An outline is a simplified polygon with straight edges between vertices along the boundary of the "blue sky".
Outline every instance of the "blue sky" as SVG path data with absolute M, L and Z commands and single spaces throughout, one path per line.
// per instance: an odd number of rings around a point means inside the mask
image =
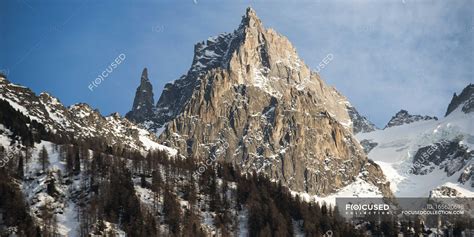
M 0 5 L 0 69 L 8 73 L 9 81 L 30 87 L 36 92 L 47 91 L 59 98 L 66 105 L 82 102 L 88 103 L 105 114 L 117 111 L 123 115 L 130 109 L 143 66 L 148 68 L 157 101 L 165 83 L 176 79 L 186 72 L 191 64 L 194 44 L 222 32 L 232 32 L 237 26 L 248 5 L 254 8 L 266 27 L 273 28 L 290 39 L 305 62 L 314 70 L 326 55 L 331 54 L 335 57 L 320 73 L 325 81 L 343 93 L 359 111 L 381 127 L 402 107 L 412 113 L 442 116 L 453 94 L 474 81 L 474 2 L 468 1 L 395 0 L 391 1 L 324 1 L 320 0 L 284 1 L 256 0 L 252 1 L 196 0 L 165 1 L 151 0 L 126 1 L 58 0 L 1 0 Z M 92 92 L 88 89 L 88 85 L 122 52 L 127 58 Z

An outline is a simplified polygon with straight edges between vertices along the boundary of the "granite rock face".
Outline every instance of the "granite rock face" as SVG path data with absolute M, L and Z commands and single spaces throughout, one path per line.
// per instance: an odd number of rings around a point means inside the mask
M 208 159 L 230 162 L 240 167 L 243 172 L 261 171 L 273 180 L 280 181 L 294 191 L 311 193 L 323 196 L 335 192 L 358 179 L 362 179 L 378 187 L 386 196 L 390 196 L 389 184 L 376 164 L 368 160 L 363 149 L 352 134 L 352 121 L 347 109 L 348 101 L 337 90 L 323 82 L 317 73 L 311 71 L 298 56 L 295 49 L 287 39 L 273 30 L 265 28 L 253 9 L 249 8 L 237 30 L 232 33 L 219 35 L 196 45 L 193 64 L 187 74 L 174 82 L 166 85 L 155 110 L 155 123 L 165 127 L 159 138 L 163 144 L 179 149 L 180 155 L 204 161 Z

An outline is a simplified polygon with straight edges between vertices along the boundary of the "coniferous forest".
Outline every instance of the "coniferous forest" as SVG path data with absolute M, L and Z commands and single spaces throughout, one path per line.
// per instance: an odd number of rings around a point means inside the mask
M 248 236 L 293 236 L 300 234 L 307 236 L 326 236 L 329 232 L 334 236 L 364 236 L 368 233 L 379 236 L 394 236 L 398 233 L 416 236 L 429 233 L 419 220 L 400 222 L 393 218 L 352 224 L 341 217 L 336 208 L 320 203 L 303 201 L 280 183 L 272 182 L 262 175 L 255 172 L 244 172 L 231 163 L 218 162 L 197 176 L 195 172 L 201 159 L 193 157 L 185 158 L 170 158 L 165 151 L 156 150 L 143 154 L 139 152 L 111 146 L 104 142 L 94 143 L 98 140 L 79 140 L 63 139 L 68 135 L 47 133 L 41 125 L 30 120 L 0 100 L 3 112 L 0 116 L 0 122 L 12 132 L 11 137 L 18 149 L 10 150 L 0 146 L 0 155 L 5 164 L 0 170 L 0 208 L 3 219 L 2 226 L 14 226 L 19 236 L 58 236 L 58 215 L 64 211 L 57 206 L 68 195 L 74 204 L 77 214 L 74 218 L 79 222 L 78 236 L 115 236 L 123 234 L 130 236 L 235 236 L 237 229 L 246 229 Z M 26 203 L 22 190 L 27 182 L 44 179 L 44 189 L 36 192 L 45 192 L 50 198 L 33 211 L 29 208 L 36 203 Z M 454 222 L 453 235 L 457 236 L 472 223 L 461 220 Z M 65 169 L 57 169 L 52 164 L 52 154 L 57 154 L 58 161 Z M 211 222 L 215 228 L 211 229 L 202 226 L 202 222 Z M 48 149 L 37 144 L 42 141 L 50 141 Z M 11 230 L 2 228 L 2 236 L 7 236 Z M 35 216 L 41 218 L 40 222 L 34 220 Z M 30 171 L 32 165 L 37 168 Z

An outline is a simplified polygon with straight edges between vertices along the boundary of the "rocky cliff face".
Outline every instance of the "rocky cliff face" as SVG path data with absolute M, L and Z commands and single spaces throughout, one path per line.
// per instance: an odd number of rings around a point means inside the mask
M 400 110 L 400 111 L 396 113 L 396 115 L 391 118 L 391 119 L 385 127 L 385 128 L 403 125 L 423 120 L 438 120 L 438 118 L 429 116 L 413 115 L 409 114 L 408 111 L 404 110 Z
M 369 162 L 362 148 L 352 134 L 352 121 L 347 109 L 348 102 L 342 95 L 322 81 L 318 74 L 311 71 L 298 56 L 295 49 L 287 39 L 271 29 L 265 29 L 253 10 L 249 8 L 240 25 L 233 33 L 219 35 L 196 45 L 193 64 L 187 75 L 172 83 L 166 85 L 155 112 L 155 122 L 166 127 L 160 138 L 163 143 L 179 149 L 181 155 L 203 159 L 220 160 L 234 163 L 246 171 L 254 170 L 264 173 L 273 180 L 279 180 L 293 190 L 312 194 L 325 195 L 334 192 L 358 179 L 362 179 L 379 187 L 385 195 L 389 195 L 388 185 L 379 167 L 373 163 Z
M 466 88 L 465 87 L 459 96 L 458 96 L 455 92 L 452 99 L 447 109 L 445 116 L 447 116 L 457 108 L 461 105 L 461 110 L 465 113 L 469 113 L 474 111 L 474 84 L 469 84 Z

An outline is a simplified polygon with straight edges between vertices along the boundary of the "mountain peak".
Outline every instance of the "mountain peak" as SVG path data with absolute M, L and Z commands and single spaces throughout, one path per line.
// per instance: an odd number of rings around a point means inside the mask
M 458 108 L 460 106 L 462 106 L 461 110 L 465 113 L 468 113 L 474 111 L 474 84 L 470 84 L 464 88 L 462 92 L 458 95 L 454 93 L 453 97 L 447 109 L 445 116 L 447 116 L 452 112 Z
M 228 85 L 243 85 L 256 88 L 262 92 L 276 98 L 281 98 L 285 95 L 289 97 L 292 91 L 310 92 L 315 94 L 315 100 L 323 104 L 343 124 L 347 127 L 351 127 L 349 115 L 345 106 L 339 102 L 347 100 L 334 89 L 324 83 L 316 73 L 312 73 L 309 67 L 299 57 L 295 48 L 287 38 L 272 29 L 266 29 L 254 10 L 250 6 L 246 11 L 238 28 L 229 33 L 222 33 L 195 44 L 193 60 L 190 68 L 186 74 L 171 83 L 166 84 L 157 104 L 153 110 L 154 114 L 148 116 L 149 119 L 131 120 L 136 122 L 153 121 L 159 128 L 177 116 L 191 99 L 196 88 L 201 88 L 202 78 L 208 74 L 212 74 L 214 70 L 224 72 L 229 80 Z M 329 101 L 341 101 L 336 103 L 329 103 Z
M 144 68 L 141 75 L 140 84 L 137 88 L 133 104 L 132 110 L 126 114 L 126 118 L 132 121 L 141 122 L 148 120 L 149 115 L 152 114 L 153 109 L 154 105 L 154 98 L 152 85 L 148 77 L 148 72 L 147 68 Z
M 410 115 L 407 110 L 402 109 L 398 112 L 397 112 L 395 116 L 397 117 L 408 116 Z
M 385 127 L 386 128 L 407 124 L 415 122 L 422 120 L 438 120 L 438 118 L 436 117 L 416 115 L 412 115 L 406 110 L 402 109 L 394 115 Z
M 325 195 L 337 190 L 350 182 L 346 177 L 355 177 L 361 172 L 368 170 L 367 181 L 386 191 L 384 179 L 379 168 L 369 163 L 362 148 L 352 134 L 352 122 L 347 108 L 348 100 L 334 88 L 329 86 L 300 59 L 295 49 L 287 38 L 273 30 L 265 28 L 253 9 L 248 8 L 238 28 L 231 33 L 221 34 L 196 44 L 193 61 L 189 72 L 172 83 L 166 84 L 157 104 L 150 113 L 144 113 L 136 107 L 127 115 L 152 132 L 159 134 L 160 141 L 179 150 L 181 155 L 188 157 L 210 157 L 240 165 L 243 171 L 257 170 L 266 174 L 272 179 L 280 180 L 291 189 L 299 192 L 304 191 L 312 194 Z M 136 102 L 141 94 L 137 91 Z M 342 172 L 331 173 L 334 169 Z M 320 181 L 326 178 L 332 181 Z M 292 158 L 298 156 L 297 160 Z
M 149 82 L 148 76 L 148 72 L 146 67 L 145 67 L 142 72 L 141 78 L 141 82 L 142 84 L 145 83 Z
M 251 7 L 249 7 L 251 6 L 247 7 L 246 12 L 246 16 L 248 16 L 252 15 L 256 16 L 256 14 L 255 10 Z
M 258 17 L 254 9 L 250 7 L 248 7 L 245 14 L 242 18 L 242 20 L 239 28 L 247 28 L 262 27 L 262 23 L 260 19 Z

